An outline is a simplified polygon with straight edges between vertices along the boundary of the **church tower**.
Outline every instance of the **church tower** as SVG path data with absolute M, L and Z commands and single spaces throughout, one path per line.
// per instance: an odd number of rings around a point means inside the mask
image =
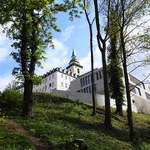
M 69 71 L 78 75 L 81 75 L 83 71 L 83 66 L 81 66 L 79 62 L 78 63 L 77 59 L 75 55 L 75 51 L 73 50 L 71 59 L 69 63 L 69 65 L 66 69 Z

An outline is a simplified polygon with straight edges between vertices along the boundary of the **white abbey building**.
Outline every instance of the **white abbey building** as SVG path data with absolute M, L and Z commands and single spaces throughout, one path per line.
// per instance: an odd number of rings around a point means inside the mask
M 71 82 L 74 80 L 75 80 L 82 74 L 83 70 L 83 66 L 81 66 L 79 62 L 77 60 L 73 49 L 72 56 L 72 57 L 69 63 L 69 65 L 66 69 L 56 68 L 50 71 L 43 75 L 43 79 L 40 85 L 35 85 L 34 88 L 34 92 L 46 92 L 51 93 L 55 90 L 60 90 L 65 91 L 69 90 Z
M 86 103 L 92 103 L 92 99 L 91 76 L 91 71 L 88 72 L 83 74 L 83 66 L 78 62 L 74 52 L 73 50 L 71 59 L 68 66 L 67 65 L 66 69 L 56 68 L 50 71 L 43 75 L 43 77 L 42 81 L 40 85 L 35 85 L 33 91 L 36 92 L 44 92 L 57 94 L 74 100 L 79 100 Z M 132 108 L 134 112 L 139 112 L 150 113 L 150 88 L 137 78 L 130 74 L 129 73 L 129 78 L 130 86 L 132 90 L 131 92 L 132 104 Z M 104 96 L 103 77 L 102 68 L 100 68 L 94 70 L 94 86 L 96 101 L 97 105 L 104 105 Z M 111 104 L 112 108 L 114 106 L 115 108 L 115 102 L 112 98 L 111 100 Z M 127 107 L 125 104 L 123 107 L 125 110 Z M 138 83 L 138 86 L 134 86 L 137 85 Z

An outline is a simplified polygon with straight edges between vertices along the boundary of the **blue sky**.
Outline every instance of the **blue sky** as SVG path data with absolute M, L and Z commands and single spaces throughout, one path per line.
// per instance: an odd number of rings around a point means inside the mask
M 57 23 L 60 28 L 63 31 L 58 33 L 53 33 L 54 37 L 53 40 L 55 47 L 55 49 L 47 48 L 46 53 L 47 60 L 44 62 L 42 62 L 43 68 L 37 68 L 36 71 L 37 74 L 41 75 L 54 68 L 55 67 L 60 67 L 64 68 L 67 66 L 70 59 L 71 58 L 72 50 L 75 49 L 75 52 L 80 63 L 84 68 L 84 72 L 89 71 L 90 69 L 90 63 L 89 40 L 89 35 L 88 26 L 85 18 L 82 14 L 81 18 L 77 18 L 73 21 L 72 22 L 68 20 L 68 16 L 62 13 L 57 16 L 59 17 L 58 18 Z M 6 38 L 5 34 L 1 32 L 1 27 L 0 29 L 0 90 L 3 90 L 14 77 L 12 77 L 11 73 L 14 67 L 18 66 L 17 65 L 10 55 L 9 55 L 13 49 L 11 46 L 12 41 L 11 41 L 7 38 Z M 95 43 L 96 43 L 96 39 L 94 36 L 94 49 L 95 67 L 101 67 L 101 56 L 99 51 Z M 142 78 L 147 71 L 147 68 L 143 68 L 145 69 L 142 69 L 142 73 L 139 74 L 139 70 L 135 72 L 136 76 L 140 76 Z
M 65 68 L 68 64 L 70 60 L 73 48 L 74 49 L 77 56 L 77 58 L 84 67 L 84 72 L 89 71 L 90 69 L 90 57 L 88 39 L 89 41 L 89 36 L 88 27 L 85 19 L 83 15 L 82 14 L 81 18 L 77 18 L 73 21 L 69 21 L 68 16 L 62 13 L 58 15 L 58 18 L 57 23 L 60 28 L 63 31 L 58 33 L 54 32 L 53 35 L 54 35 L 53 40 L 55 47 L 55 49 L 47 48 L 46 53 L 47 60 L 44 62 L 42 62 L 43 68 L 38 68 L 36 69 L 36 73 L 41 75 L 42 74 L 47 72 L 55 67 L 60 67 Z M 3 32 L 2 34 L 2 30 L 0 27 L 0 80 L 0 90 L 3 90 L 14 77 L 11 75 L 12 69 L 18 65 L 16 63 L 9 54 L 14 50 L 11 46 L 12 41 L 7 38 Z M 95 67 L 101 67 L 101 62 L 99 50 L 95 49 L 95 59 L 99 60 L 95 62 Z

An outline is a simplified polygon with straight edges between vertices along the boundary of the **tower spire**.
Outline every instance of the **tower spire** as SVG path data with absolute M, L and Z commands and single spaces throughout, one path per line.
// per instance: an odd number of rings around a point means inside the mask
M 75 50 L 73 49 L 72 53 L 72 57 L 75 57 Z
M 74 62 L 72 61 L 77 61 L 75 53 L 75 52 L 74 48 L 72 52 L 72 57 L 71 61 Z
M 83 66 L 81 66 L 77 59 L 75 54 L 75 50 L 73 48 L 72 52 L 71 61 L 70 59 L 69 65 L 66 69 L 69 71 L 78 75 L 81 75 L 82 73 Z

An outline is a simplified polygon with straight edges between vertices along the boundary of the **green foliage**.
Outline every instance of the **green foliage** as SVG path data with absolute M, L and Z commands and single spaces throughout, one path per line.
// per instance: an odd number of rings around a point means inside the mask
M 39 93 L 33 93 L 33 98 L 35 103 L 38 102 L 48 102 L 59 103 L 68 102 L 68 101 L 72 102 L 72 101 L 62 96 L 57 95 L 53 94 L 45 93 L 41 92 L 43 93 L 37 92 Z
M 5 114 L 6 115 L 14 116 L 15 115 L 20 115 L 22 107 L 23 102 L 22 98 L 22 94 L 21 94 L 18 92 L 14 90 L 6 89 L 2 94 L 0 97 L 0 104 L 1 112 Z
M 41 101 L 37 101 L 33 108 L 33 114 L 34 114 L 32 119 L 25 120 L 21 118 L 18 118 L 18 122 L 19 122 L 34 135 L 40 138 L 41 140 L 54 146 L 56 150 L 77 150 L 79 149 L 70 143 L 76 139 L 83 139 L 88 146 L 88 150 L 142 150 L 143 144 L 145 149 L 145 150 L 149 150 L 148 147 L 148 139 L 150 138 L 149 121 L 149 115 L 135 114 L 135 127 L 136 131 L 137 139 L 140 139 L 136 145 L 132 145 L 128 140 L 128 130 L 126 125 L 126 117 L 114 116 L 112 113 L 112 122 L 114 129 L 111 131 L 106 131 L 103 125 L 104 115 L 104 111 L 101 107 L 97 109 L 103 111 L 99 113 L 94 117 L 91 115 L 92 106 L 81 104 L 77 101 L 74 102 L 70 100 L 66 101 L 67 100 L 63 101 L 63 97 L 56 96 L 43 94 L 43 95 L 48 97 L 48 95 L 52 98 L 53 96 L 53 101 L 48 100 L 45 102 Z
M 116 113 L 122 114 L 122 107 L 124 99 L 124 92 L 123 75 L 123 71 L 120 64 L 121 59 L 122 55 L 122 50 L 120 47 L 119 39 L 120 41 L 119 32 L 120 34 L 119 27 L 119 20 L 118 11 L 118 7 L 116 4 L 112 3 L 111 5 L 110 12 L 109 32 L 110 41 L 110 45 L 108 50 L 109 72 L 109 76 L 110 80 L 109 84 L 111 92 L 111 98 L 115 99 L 116 103 Z
M 8 37 L 14 40 L 14 42 L 12 45 L 15 49 L 16 50 L 11 53 L 12 57 L 16 60 L 16 62 L 20 64 L 19 67 L 15 68 L 14 69 L 13 73 L 23 80 L 25 76 L 26 77 L 30 79 L 29 80 L 33 81 L 34 79 L 36 83 L 37 77 L 34 72 L 35 66 L 41 67 L 42 66 L 41 61 L 47 59 L 44 57 L 45 51 L 45 50 L 47 46 L 54 47 L 52 39 L 53 35 L 52 36 L 53 31 L 60 32 L 60 30 L 56 23 L 57 19 L 56 14 L 60 12 L 64 12 L 69 11 L 70 17 L 71 18 L 78 17 L 79 12 L 78 10 L 77 3 L 79 3 L 78 6 L 79 5 L 81 0 L 74 1 L 70 0 L 63 0 L 58 2 L 53 0 L 52 1 L 44 0 L 38 1 L 40 0 L 24 0 L 26 1 L 18 0 L 17 2 L 14 0 L 9 0 L 4 1 L 0 1 L 1 8 L 0 9 L 0 24 L 2 24 L 4 28 L 4 31 L 7 33 Z

